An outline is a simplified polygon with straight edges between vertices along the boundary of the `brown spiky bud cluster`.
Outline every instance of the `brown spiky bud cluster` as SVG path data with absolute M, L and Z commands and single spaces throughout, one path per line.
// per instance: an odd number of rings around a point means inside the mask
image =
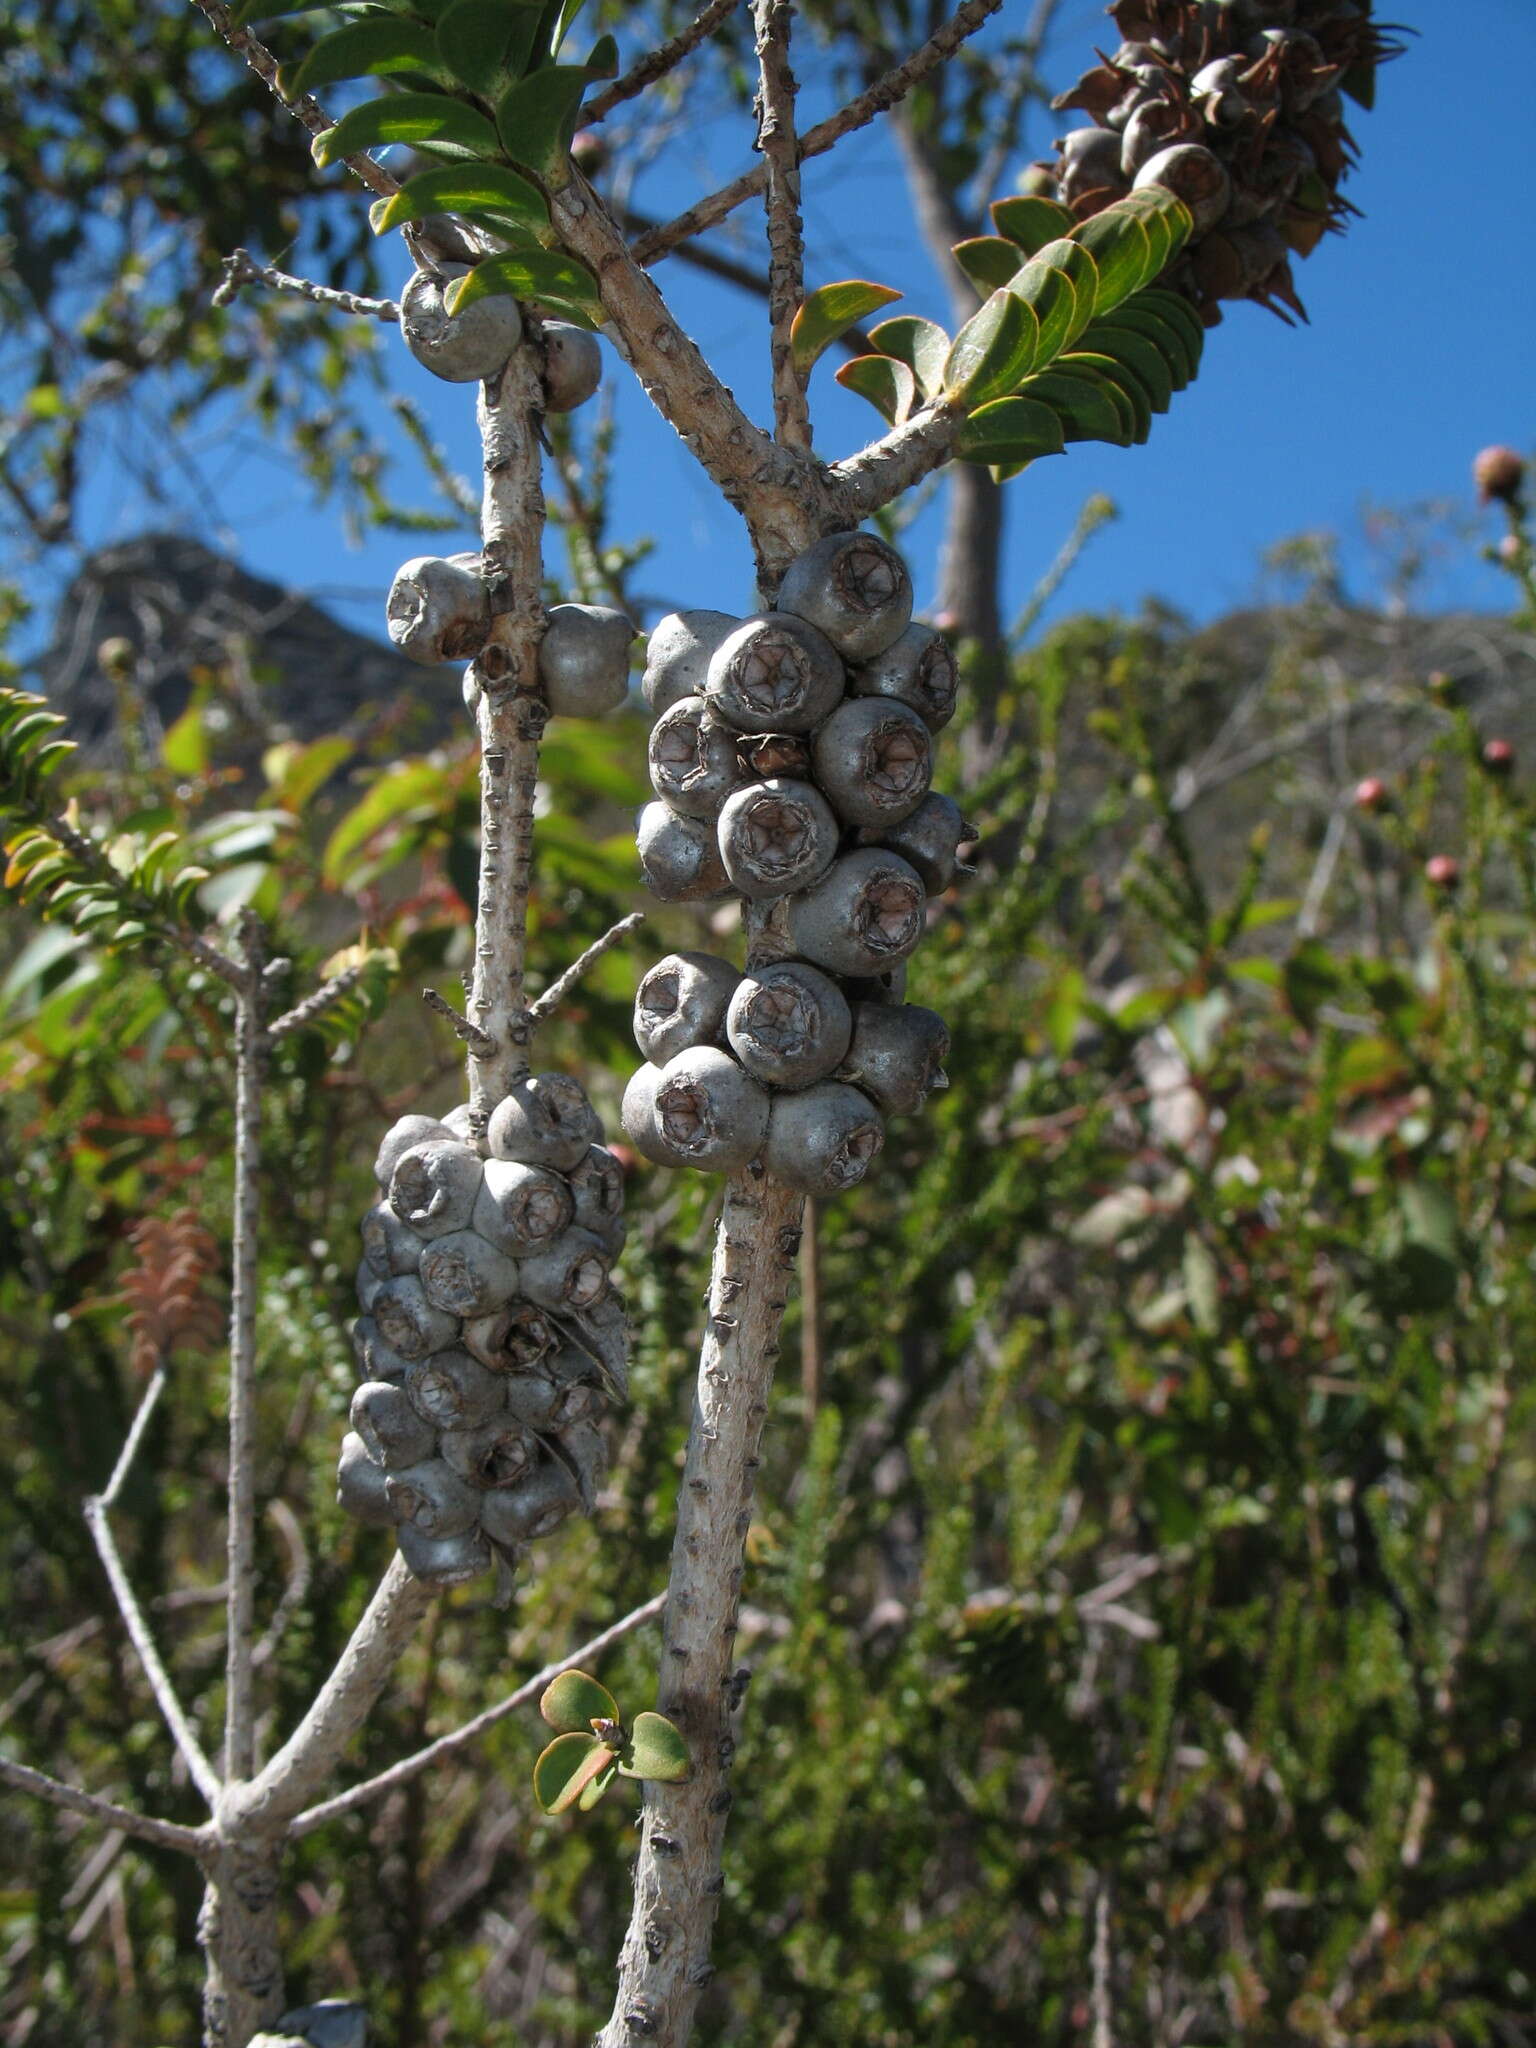
M 184 1209 L 168 1219 L 146 1218 L 128 1234 L 136 1255 L 135 1265 L 123 1277 L 122 1294 L 131 1306 L 126 1322 L 132 1337 L 131 1362 L 135 1370 L 147 1376 L 175 1350 L 184 1349 L 207 1353 L 219 1346 L 224 1336 L 226 1307 L 208 1287 L 209 1278 L 218 1270 L 218 1247 L 193 1210 Z
M 381 1199 L 365 1218 L 354 1343 L 360 1374 L 338 1470 L 338 1500 L 361 1521 L 396 1526 L 402 1554 L 416 1576 L 439 1586 L 465 1582 L 488 1568 L 497 1553 L 515 1567 L 529 1541 L 551 1532 L 576 1506 L 591 1511 L 606 1455 L 598 1422 L 604 1398 L 622 1399 L 628 1383 L 625 1306 L 609 1277 L 624 1238 L 622 1169 L 603 1144 L 600 1124 L 577 1081 L 549 1072 L 520 1081 L 496 1108 L 478 1140 L 466 1106 L 443 1118 L 405 1116 L 386 1134 L 374 1168 Z
M 1055 158 L 1030 167 L 1029 189 L 1058 198 L 1084 219 L 1136 187 L 1161 184 L 1185 201 L 1195 218 L 1195 234 L 1163 282 L 1186 292 L 1214 323 L 1220 301 L 1247 299 L 1305 316 L 1292 279 L 1291 260 L 1310 255 L 1326 232 L 1339 232 L 1354 209 L 1339 190 L 1358 153 L 1346 123 L 1346 99 L 1371 105 L 1375 68 L 1401 48 L 1372 18 L 1371 0 L 1118 0 L 1108 10 L 1123 41 L 1054 103 L 1057 109 L 1083 111 L 1093 123 L 1059 140 Z
M 643 692 L 656 718 L 649 755 L 656 800 L 642 812 L 637 835 L 647 884 L 666 902 L 740 898 L 779 919 L 791 956 L 744 972 L 711 953 L 674 953 L 647 972 L 638 991 L 634 1031 L 645 1061 L 625 1092 L 623 1125 L 639 1151 L 656 1163 L 727 1172 L 755 1163 L 802 1192 L 827 1195 L 856 1185 L 883 1144 L 886 1116 L 916 1113 L 942 1076 L 949 1034 L 934 1012 L 901 1002 L 904 966 L 923 934 L 927 900 L 954 882 L 960 843 L 971 835 L 954 803 L 930 792 L 934 736 L 953 716 L 958 675 L 952 652 L 933 628 L 911 622 L 912 583 L 902 558 L 875 535 L 840 532 L 810 547 L 786 571 L 774 610 L 745 620 L 708 610 L 663 618 L 650 637 Z

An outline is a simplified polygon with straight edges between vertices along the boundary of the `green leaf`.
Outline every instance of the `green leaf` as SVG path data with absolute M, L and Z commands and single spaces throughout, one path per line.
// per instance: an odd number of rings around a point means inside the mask
M 1174 391 L 1181 391 L 1193 380 L 1196 366 L 1190 351 L 1185 330 L 1160 311 L 1144 304 L 1145 294 L 1140 294 L 1124 303 L 1103 321 L 1094 321 L 1083 337 L 1086 344 L 1094 346 L 1094 336 L 1137 336 L 1157 349 L 1163 360 Z
M 1118 325 L 1118 313 L 1103 322 L 1095 321 L 1080 339 L 1083 351 L 1103 355 L 1122 365 L 1133 375 L 1146 394 L 1152 410 L 1158 413 L 1168 412 L 1175 387 L 1174 376 L 1166 356 L 1156 344 L 1139 331 Z
M 496 112 L 498 132 L 504 149 L 514 160 L 543 175 L 555 171 L 568 155 L 582 98 L 588 83 L 588 73 L 580 66 L 550 66 L 534 72 L 508 87 L 499 99 Z
M 953 343 L 944 369 L 944 393 L 975 406 L 1011 393 L 1036 362 L 1040 347 L 1040 328 L 1032 308 L 1010 290 L 1000 288 L 960 330 Z
M 618 1706 L 605 1688 L 587 1673 L 573 1669 L 558 1675 L 545 1690 L 540 1700 L 539 1711 L 548 1724 L 561 1732 L 578 1731 L 591 1734 L 593 1721 L 619 1722 L 620 1716 Z
M 1059 358 L 1053 367 L 1063 373 L 1097 380 L 1121 409 L 1123 421 L 1134 444 L 1144 444 L 1150 435 L 1152 411 L 1150 398 L 1131 371 L 1111 357 L 1084 351 L 1074 351 Z
M 1132 433 L 1122 406 L 1101 381 L 1053 368 L 1028 379 L 1020 395 L 1047 405 L 1058 417 L 1066 443 L 1100 439 L 1122 447 L 1131 445 Z
M 685 1781 L 691 1770 L 691 1758 L 684 1737 L 672 1722 L 658 1713 L 647 1711 L 637 1714 L 629 1741 L 620 1755 L 619 1770 L 625 1776 L 673 1783 Z
M 802 376 L 807 376 L 817 360 L 850 327 L 902 296 L 899 291 L 867 280 L 845 280 L 828 284 L 810 293 L 795 313 L 791 328 L 791 346 L 794 365 Z
M 960 267 L 985 295 L 1007 284 L 1025 260 L 1018 246 L 1006 238 L 983 236 L 963 241 L 953 247 L 951 253 Z
M 545 1813 L 555 1816 L 572 1806 L 597 1776 L 612 1769 L 614 1752 L 590 1734 L 567 1733 L 558 1736 L 542 1751 L 534 1766 L 533 1787 L 535 1798 Z
M 843 363 L 835 373 L 836 381 L 874 405 L 891 425 L 903 422 L 918 405 L 917 383 L 912 370 L 903 362 L 885 355 L 865 355 Z
M 1110 207 L 1081 224 L 1071 237 L 1093 257 L 1099 276 L 1094 312 L 1101 315 L 1149 282 L 1155 273 L 1152 243 L 1147 227 L 1134 214 Z
M 925 398 L 932 398 L 942 389 L 944 368 L 950 350 L 950 337 L 938 324 L 914 315 L 905 315 L 882 322 L 870 331 L 870 339 L 880 353 L 905 364 L 914 374 L 918 388 Z
M 619 1769 L 618 1762 L 614 1760 L 592 1777 L 581 1792 L 577 1803 L 579 1811 L 586 1812 L 595 1807 L 614 1781 Z
M 387 95 L 362 104 L 314 139 L 311 153 L 320 168 L 362 151 L 390 144 L 448 143 L 479 159 L 496 155 L 497 134 L 489 119 L 461 102 L 439 94 L 404 93 Z
M 587 58 L 584 68 L 590 80 L 609 80 L 617 77 L 619 72 L 619 52 L 616 40 L 612 34 L 604 34 L 593 47 Z
M 1191 376 L 1197 371 L 1203 355 L 1206 331 L 1199 314 L 1190 302 L 1181 295 L 1161 287 L 1149 287 L 1137 296 L 1135 303 L 1137 309 L 1155 313 L 1176 329 L 1184 338 L 1192 362 Z
M 418 173 L 393 195 L 374 202 L 369 213 L 375 234 L 435 213 L 446 212 L 473 217 L 487 216 L 493 224 L 505 220 L 536 229 L 547 225 L 548 211 L 542 194 L 525 177 L 507 167 L 491 164 L 453 165 Z
M 398 763 L 380 775 L 355 807 L 340 820 L 327 843 L 322 860 L 322 876 L 332 888 L 346 885 L 356 856 L 376 834 L 390 827 L 400 828 L 432 818 L 445 810 L 452 796 L 448 769 L 425 758 Z
M 286 809 L 300 813 L 354 750 L 354 743 L 341 735 L 330 735 L 305 745 L 295 742 L 282 742 L 268 749 L 262 757 L 262 766 L 272 800 Z
M 437 20 L 435 35 L 436 54 L 443 68 L 462 85 L 492 100 L 503 89 L 509 76 L 516 76 L 525 67 L 538 25 L 538 13 L 526 0 L 453 0 Z
M 1069 207 L 1042 197 L 1018 196 L 992 202 L 990 213 L 998 233 L 1032 256 L 1052 241 L 1067 236 L 1077 223 Z
M 979 407 L 967 420 L 956 443 L 958 455 L 975 463 L 1013 467 L 1044 456 L 1064 453 L 1064 434 L 1061 420 L 1051 406 L 1036 399 L 1009 396 Z
M 1008 290 L 1022 299 L 1035 313 L 1041 329 L 1041 342 L 1037 362 L 1041 366 L 1074 341 L 1091 320 L 1097 288 L 1097 274 L 1090 256 L 1075 243 L 1064 239 L 1049 244 L 1026 263 L 1009 283 Z
M 278 84 L 287 97 L 294 98 L 339 82 L 367 76 L 384 76 L 404 70 L 437 74 L 439 67 L 432 32 L 418 23 L 400 19 L 371 18 L 349 24 L 320 39 L 298 66 L 282 66 Z
M 1193 216 L 1183 201 L 1164 187 L 1151 185 L 1133 191 L 1114 203 L 1115 207 L 1134 214 L 1148 232 L 1155 266 L 1153 276 L 1158 275 L 1181 250 L 1193 231 Z
M 195 694 L 193 699 L 164 735 L 161 748 L 162 760 L 175 774 L 186 776 L 202 775 L 206 770 L 209 762 L 209 751 L 204 723 L 204 705 Z
M 534 247 L 487 258 L 449 288 L 443 303 L 451 315 L 485 297 L 505 294 L 557 309 L 564 316 L 592 329 L 601 322 L 602 310 L 594 278 L 578 262 L 557 252 Z

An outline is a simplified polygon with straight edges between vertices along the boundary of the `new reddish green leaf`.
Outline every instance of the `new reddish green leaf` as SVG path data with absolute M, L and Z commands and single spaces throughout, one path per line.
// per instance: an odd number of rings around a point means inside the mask
M 593 1721 L 619 1722 L 620 1716 L 616 1702 L 604 1687 L 586 1672 L 572 1669 L 559 1674 L 544 1691 L 538 1709 L 548 1724 L 562 1732 L 576 1731 L 591 1734 Z
M 848 328 L 903 296 L 899 291 L 867 280 L 845 280 L 826 285 L 809 294 L 795 314 L 791 327 L 791 346 L 794 365 L 802 376 L 807 376 L 817 360 Z
M 875 406 L 892 426 L 901 423 L 916 409 L 918 398 L 916 378 L 905 363 L 885 355 L 865 355 L 841 364 L 835 374 L 838 382 Z
M 904 315 L 882 322 L 870 331 L 870 340 L 881 353 L 902 362 L 914 373 L 919 390 L 925 398 L 932 398 L 942 389 L 944 368 L 951 344 L 949 335 L 935 323 L 914 315 Z
M 998 233 L 1025 251 L 1026 255 L 1034 255 L 1051 241 L 1067 235 L 1075 224 L 1075 218 L 1068 207 L 1042 197 L 1018 196 L 993 202 L 990 208 L 991 216 Z
M 533 1788 L 536 1801 L 547 1814 L 555 1815 L 570 1809 L 599 1775 L 613 1771 L 615 1752 L 590 1734 L 584 1735 L 572 1732 L 557 1736 L 541 1753 L 534 1766 Z

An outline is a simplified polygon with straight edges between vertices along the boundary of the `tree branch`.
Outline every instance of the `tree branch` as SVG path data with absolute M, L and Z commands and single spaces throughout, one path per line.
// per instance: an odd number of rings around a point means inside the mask
M 573 961 L 542 993 L 530 1007 L 528 1015 L 534 1023 L 543 1021 L 556 1012 L 568 993 L 598 960 L 644 921 L 645 912 L 633 912 L 620 920 Z
M 297 294 L 314 303 L 336 308 L 347 313 L 391 323 L 398 321 L 400 308 L 396 302 L 371 298 L 317 284 L 310 280 L 256 262 L 245 248 L 237 247 L 223 262 L 224 277 L 212 296 L 212 303 L 218 307 L 232 304 L 244 285 L 260 283 L 276 290 Z
M 277 1019 L 268 1027 L 266 1035 L 269 1042 L 274 1042 L 312 1024 L 343 999 L 360 982 L 366 970 L 360 962 L 328 980 L 292 1009 Z
M 583 125 L 591 125 L 601 121 L 619 105 L 633 98 L 674 69 L 690 55 L 739 4 L 739 0 L 711 0 L 688 27 L 641 59 L 625 74 L 582 108 Z
M 808 451 L 812 444 L 805 380 L 794 362 L 789 331 L 804 296 L 804 250 L 798 145 L 795 124 L 796 81 L 788 58 L 793 16 L 790 0 L 753 0 L 759 75 L 757 146 L 764 158 L 769 270 L 770 351 L 776 438 L 782 445 Z
M 210 1832 L 137 1814 L 110 1801 L 79 1790 L 38 1771 L 6 1758 L 0 1758 L 0 1782 L 63 1809 L 100 1822 L 139 1840 L 200 1858 L 207 1856 L 211 1843 Z
M 552 1680 L 568 1668 L 583 1667 L 662 1611 L 667 1598 L 664 1592 L 644 1603 L 574 1650 L 562 1660 L 547 1665 L 509 1695 L 456 1730 L 373 1777 L 298 1815 L 288 1832 L 296 1838 L 345 1813 L 350 1812 L 419 1775 L 442 1758 L 464 1748 L 506 1716 L 537 1699 Z
M 925 410 L 853 456 L 832 465 L 829 476 L 844 525 L 853 526 L 898 497 L 949 459 L 965 418 L 963 407 L 940 404 Z
M 255 1634 L 256 1530 L 256 1315 L 262 1089 L 268 1047 L 264 1026 L 266 950 L 259 920 L 248 912 L 241 923 L 244 976 L 236 998 L 236 1079 L 232 1288 L 230 1318 L 226 1686 L 224 1769 L 229 1779 L 250 1778 L 255 1768 L 255 1715 L 253 1657 Z

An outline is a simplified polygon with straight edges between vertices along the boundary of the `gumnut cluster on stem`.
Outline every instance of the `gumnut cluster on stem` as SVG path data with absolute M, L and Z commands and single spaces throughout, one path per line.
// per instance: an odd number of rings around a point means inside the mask
M 645 1062 L 627 1086 L 621 1118 L 630 1141 L 654 1163 L 725 1172 L 756 1165 L 807 1194 L 828 1195 L 856 1185 L 883 1144 L 886 1117 L 916 1113 L 942 1076 L 949 1034 L 936 1013 L 901 1001 L 902 970 L 923 935 L 928 894 L 947 890 L 958 872 L 958 846 L 973 834 L 951 799 L 931 793 L 934 736 L 953 716 L 958 678 L 953 654 L 933 628 L 911 622 L 912 582 L 898 553 L 874 535 L 843 532 L 818 541 L 788 567 L 772 610 L 744 620 L 712 609 L 671 614 L 651 632 L 642 690 L 655 718 L 648 757 L 656 800 L 642 810 L 636 834 L 647 885 L 666 902 L 738 900 L 777 920 L 790 956 L 741 969 L 709 952 L 678 952 L 655 964 L 639 984 L 633 1028 Z

